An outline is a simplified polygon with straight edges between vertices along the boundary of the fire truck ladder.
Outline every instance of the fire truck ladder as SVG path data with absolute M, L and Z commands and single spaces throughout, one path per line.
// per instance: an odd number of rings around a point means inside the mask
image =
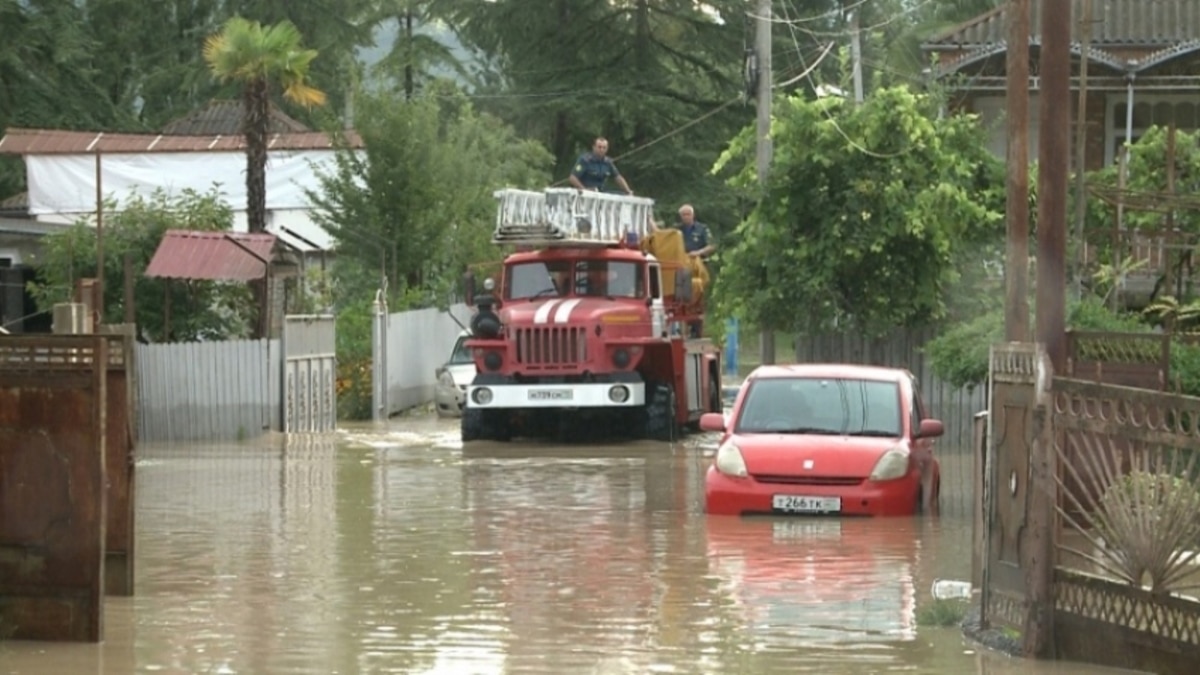
M 506 189 L 496 191 L 494 195 L 499 201 L 496 224 L 492 240 L 494 244 L 511 244 L 531 246 L 550 246 L 613 245 L 631 232 L 642 238 L 648 231 L 655 201 L 649 198 L 578 190 L 573 188 L 548 188 L 541 191 Z

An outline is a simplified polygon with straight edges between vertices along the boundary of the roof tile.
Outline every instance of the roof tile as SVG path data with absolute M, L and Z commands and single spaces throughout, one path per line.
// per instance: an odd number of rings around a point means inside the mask
M 241 102 L 233 100 L 213 100 L 203 107 L 170 122 L 162 129 L 162 133 L 168 135 L 192 136 L 233 135 L 241 133 L 243 110 Z M 312 131 L 308 127 L 286 114 L 272 103 L 269 110 L 270 133 L 300 133 Z
M 1091 44 L 1097 47 L 1135 47 L 1149 49 L 1160 49 L 1175 43 L 1193 40 L 1200 37 L 1200 0 L 1091 0 L 1092 25 Z M 1009 3 L 1003 2 L 999 7 L 930 38 L 924 45 L 927 49 L 966 48 L 997 44 L 1007 40 L 1007 7 Z M 1042 0 L 1030 0 L 1030 26 L 1031 40 L 1036 43 L 1040 42 Z M 1072 0 L 1072 41 L 1081 41 L 1079 24 L 1083 14 L 1083 0 Z

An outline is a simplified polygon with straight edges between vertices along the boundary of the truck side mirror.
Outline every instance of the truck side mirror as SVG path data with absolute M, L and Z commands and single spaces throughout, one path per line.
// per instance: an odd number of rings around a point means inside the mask
M 686 304 L 692 301 L 692 279 L 691 270 L 686 268 L 682 268 L 676 271 L 676 281 L 675 294 L 678 301 Z

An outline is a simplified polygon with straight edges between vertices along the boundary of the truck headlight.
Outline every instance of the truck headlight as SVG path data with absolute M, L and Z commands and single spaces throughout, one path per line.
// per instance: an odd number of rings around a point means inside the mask
M 894 480 L 902 477 L 908 473 L 909 465 L 909 453 L 901 448 L 893 448 L 887 452 L 879 459 L 869 477 L 870 481 L 883 481 Z
M 472 394 L 472 400 L 479 405 L 486 405 L 492 402 L 493 398 L 493 394 L 490 388 L 485 387 L 481 387 L 474 390 Z
M 484 356 L 484 364 L 487 369 L 494 371 L 500 369 L 503 364 L 503 359 L 500 353 L 496 351 L 488 351 Z
M 615 349 L 612 356 L 613 364 L 619 369 L 624 369 L 630 364 L 631 358 L 629 350 L 623 347 Z
M 742 478 L 748 476 L 748 473 L 744 458 L 739 448 L 734 444 L 730 442 L 726 442 L 720 446 L 716 453 L 715 466 L 717 470 L 724 474 L 729 476 Z
M 613 385 L 608 392 L 609 399 L 613 402 L 619 404 L 626 402 L 629 398 L 630 393 L 629 388 L 623 385 Z

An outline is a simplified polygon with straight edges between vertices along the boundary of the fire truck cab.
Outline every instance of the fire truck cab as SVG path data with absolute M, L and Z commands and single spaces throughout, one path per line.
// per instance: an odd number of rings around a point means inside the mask
M 521 247 L 505 258 L 500 279 L 486 278 L 481 292 L 468 277 L 468 300 L 476 306 L 467 347 L 472 350 L 478 373 L 468 387 L 461 425 L 463 440 L 509 440 L 518 436 L 571 436 L 574 430 L 618 430 L 637 438 L 673 441 L 682 428 L 695 427 L 702 413 L 722 410 L 719 348 L 695 331 L 703 322 L 703 296 L 708 278 L 701 261 L 686 257 L 678 230 L 651 231 L 652 199 L 553 188 L 542 191 L 499 190 L 499 213 L 492 243 Z

